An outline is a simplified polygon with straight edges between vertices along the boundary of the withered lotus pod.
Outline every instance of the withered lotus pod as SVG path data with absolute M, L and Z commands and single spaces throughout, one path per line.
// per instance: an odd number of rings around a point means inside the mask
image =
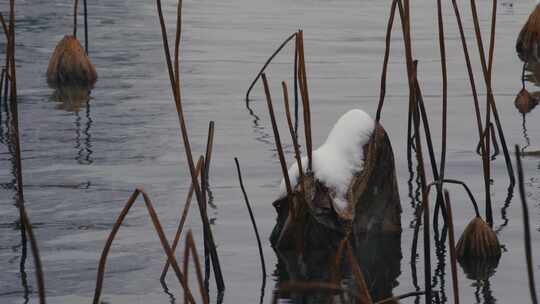
M 486 280 L 495 274 L 497 268 L 500 260 L 500 255 L 499 257 L 487 258 L 467 258 L 459 260 L 459 263 L 467 277 L 471 280 L 480 281 Z
M 522 88 L 516 97 L 515 102 L 515 106 L 518 110 L 520 113 L 524 114 L 528 113 L 537 106 L 538 102 L 525 88 Z
M 51 86 L 72 85 L 92 88 L 97 79 L 97 76 L 95 68 L 86 54 L 79 42 L 74 36 L 66 35 L 57 45 L 50 59 L 47 71 L 47 81 Z
M 337 242 L 347 233 L 352 233 L 354 237 L 361 234 L 370 233 L 397 234 L 401 233 L 401 208 L 396 177 L 393 152 L 390 141 L 383 127 L 378 124 L 370 132 L 369 140 L 363 146 L 355 147 L 363 152 L 363 165 L 361 170 L 353 175 L 347 187 L 345 198 L 346 206 L 341 209 L 336 208 L 335 196 L 336 190 L 329 187 L 315 175 L 311 174 L 304 175 L 304 180 L 296 181 L 292 195 L 282 197 L 273 203 L 278 213 L 278 219 L 271 236 L 271 242 L 274 248 L 281 250 L 291 250 L 298 249 L 300 241 L 302 250 L 317 250 L 335 247 Z M 289 212 L 289 205 L 290 201 L 295 206 L 294 219 Z
M 527 21 L 523 27 L 518 37 L 516 45 L 516 50 L 519 57 L 522 61 L 527 62 L 540 62 L 540 51 L 539 47 L 540 35 L 540 5 L 537 5 L 534 10 L 530 15 Z
M 486 222 L 479 217 L 475 217 L 467 226 L 457 244 L 456 249 L 457 259 L 461 260 L 474 258 L 481 259 L 499 258 L 501 254 L 501 247 L 496 234 Z

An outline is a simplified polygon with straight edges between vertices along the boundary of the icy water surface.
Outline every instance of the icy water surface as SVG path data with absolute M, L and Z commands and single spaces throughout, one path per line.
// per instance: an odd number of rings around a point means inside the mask
M 189 177 L 166 70 L 155 4 L 152 0 L 89 0 L 90 56 L 97 68 L 99 78 L 89 103 L 73 104 L 59 102 L 44 80 L 48 59 L 56 43 L 71 30 L 71 1 L 17 0 L 17 62 L 26 204 L 40 244 L 49 303 L 89 303 L 92 299 L 98 259 L 111 226 L 135 186 L 143 186 L 151 196 L 169 236 L 174 232 L 187 191 Z M 338 116 L 356 106 L 375 115 L 387 17 L 391 0 L 274 0 L 184 1 L 182 81 L 186 117 L 195 155 L 203 153 L 209 120 L 215 120 L 216 130 L 210 181 L 215 206 L 209 211 L 227 286 L 223 303 L 252 303 L 260 301 L 261 278 L 256 243 L 236 177 L 233 157 L 238 156 L 263 240 L 268 273 L 264 302 L 268 303 L 275 285 L 276 257 L 267 240 L 276 218 L 271 203 L 279 191 L 280 171 L 261 85 L 255 87 L 248 110 L 243 99 L 247 86 L 264 61 L 284 38 L 299 28 L 304 28 L 312 112 L 314 144 L 320 146 Z M 134 206 L 112 249 L 105 279 L 103 300 L 109 303 L 171 303 L 182 301 L 177 281 L 171 276 L 168 281 L 171 294 L 165 293 L 158 279 L 165 258 L 144 207 Z M 517 191 L 505 206 L 509 186 L 502 154 L 492 164 L 495 225 L 505 249 L 497 271 L 487 282 L 470 281 L 459 268 L 462 303 L 528 302 L 528 291 L 524 260 L 522 220 Z M 509 146 L 529 144 L 528 151 L 540 150 L 540 109 L 533 110 L 524 121 L 512 102 L 520 87 L 521 63 L 514 52 L 515 39 L 533 6 L 533 0 L 499 1 L 493 86 Z M 449 140 L 447 177 L 465 179 L 479 199 L 484 195 L 480 162 L 474 151 L 478 140 L 466 70 L 449 0 L 444 3 L 449 73 Z M 415 290 L 411 260 L 413 208 L 410 201 L 405 147 L 408 93 L 399 25 L 394 31 L 386 104 L 382 120 L 394 147 L 403 210 L 402 257 L 373 267 L 384 271 L 390 262 L 399 265 L 394 295 Z M 12 157 L 6 145 L 6 112 L 2 105 L 0 136 L 0 303 L 37 302 L 33 263 L 29 257 L 21 268 L 23 252 L 13 185 Z M 430 116 L 437 150 L 440 144 L 441 79 L 436 29 L 435 1 L 412 0 L 414 55 L 419 61 L 419 76 Z M 529 199 L 536 273 L 540 274 L 540 158 L 525 157 L 526 192 Z M 276 102 L 280 100 L 280 81 L 292 78 L 292 48 L 286 48 L 268 71 Z M 458 236 L 474 214 L 461 190 L 450 186 Z M 484 92 L 468 1 L 460 1 L 480 93 Z M 449 267 L 443 268 L 432 279 L 434 289 L 443 291 L 442 300 L 452 301 Z M 489 29 L 490 0 L 478 0 L 482 29 Z M 194 210 L 188 223 L 201 247 L 201 225 Z M 175 1 L 164 1 L 164 7 L 171 27 L 175 16 Z M 423 264 L 421 254 L 416 264 L 417 279 L 423 289 Z M 448 261 L 436 258 L 433 248 L 433 267 Z M 287 156 L 292 160 L 292 148 L 287 141 Z M 284 125 L 282 107 L 278 105 L 278 115 Z M 7 11 L 7 1 L 1 2 L 0 11 Z M 211 300 L 217 299 L 212 281 Z M 537 85 L 527 84 L 533 92 Z M 0 49 L 6 49 L 2 39 Z

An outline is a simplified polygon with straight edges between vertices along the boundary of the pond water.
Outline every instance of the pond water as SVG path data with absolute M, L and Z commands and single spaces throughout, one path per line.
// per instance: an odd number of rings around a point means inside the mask
M 64 1 L 17 0 L 16 50 L 22 149 L 26 204 L 41 250 L 49 303 L 88 303 L 92 300 L 99 256 L 110 229 L 129 195 L 138 186 L 143 186 L 151 196 L 168 236 L 174 233 L 188 188 L 189 176 L 165 64 L 156 8 L 152 0 L 89 0 L 89 54 L 98 71 L 98 81 L 87 104 L 60 103 L 44 79 L 49 57 L 57 42 L 72 30 L 72 3 Z M 240 160 L 247 189 L 263 239 L 268 274 L 264 302 L 269 303 L 274 288 L 277 258 L 267 241 L 277 216 L 271 204 L 278 194 L 281 174 L 261 85 L 256 84 L 248 110 L 243 95 L 256 72 L 281 41 L 299 28 L 304 29 L 315 147 L 322 144 L 335 120 L 350 108 L 361 108 L 374 116 L 378 99 L 381 66 L 384 52 L 384 34 L 391 1 L 369 0 L 271 0 L 199 1 L 185 0 L 182 48 L 182 82 L 185 111 L 194 154 L 204 153 L 209 120 L 216 122 L 215 141 L 210 180 L 214 206 L 209 211 L 226 283 L 224 303 L 253 303 L 260 300 L 261 274 L 256 242 L 234 168 L 234 156 Z M 112 249 L 105 278 L 103 301 L 110 303 L 161 303 L 180 302 L 182 297 L 176 280 L 171 275 L 168 279 L 170 294 L 165 292 L 158 280 L 165 258 L 146 211 L 140 202 L 131 212 Z M 461 300 L 465 303 L 526 302 L 528 298 L 521 211 L 517 191 L 505 205 L 509 183 L 502 154 L 492 162 L 495 229 L 505 249 L 495 274 L 487 282 L 470 281 L 459 267 Z M 528 145 L 528 151 L 540 150 L 540 110 L 536 109 L 523 118 L 514 107 L 514 99 L 520 88 L 521 63 L 515 53 L 515 39 L 536 1 L 506 1 L 499 3 L 493 86 L 508 145 Z M 473 105 L 455 19 L 448 0 L 444 6 L 449 74 L 449 124 L 447 176 L 465 180 L 481 202 L 484 195 L 481 162 L 475 151 L 478 137 L 474 121 Z M 406 143 L 408 94 L 400 27 L 396 26 L 393 36 L 386 103 L 382 119 L 394 149 L 403 212 L 400 268 L 393 294 L 400 294 L 415 290 L 411 260 L 414 212 L 409 195 Z M 13 185 L 12 158 L 6 144 L 6 111 L 2 105 L 0 136 L 0 303 L 37 303 L 33 261 L 24 257 Z M 414 57 L 419 60 L 419 75 L 433 130 L 433 139 L 439 152 L 441 113 L 441 78 L 436 26 L 435 1 L 417 0 L 412 1 Z M 530 209 L 535 270 L 540 274 L 540 158 L 524 157 L 525 183 Z M 291 81 L 293 47 L 278 55 L 268 71 L 274 96 L 280 96 L 280 80 Z M 450 186 L 457 237 L 474 215 L 461 189 Z M 461 7 L 482 104 L 486 102 L 468 2 Z M 442 300 L 453 301 L 448 266 L 432 277 L 434 289 L 443 291 Z M 489 28 L 491 1 L 478 0 L 485 39 Z M 202 228 L 194 207 L 187 222 L 201 248 Z M 175 1 L 166 0 L 164 6 L 171 36 L 176 9 Z M 422 254 L 414 264 L 421 287 L 423 280 Z M 433 247 L 433 265 L 448 263 L 447 257 L 437 258 Z M 282 106 L 276 106 L 281 126 L 285 126 Z M 290 164 L 293 154 L 289 140 L 285 147 Z M 211 302 L 216 300 L 216 288 L 211 281 Z M 8 1 L 1 2 L 0 11 L 7 12 Z M 538 86 L 530 82 L 528 88 L 533 92 Z M 374 266 L 384 271 L 387 264 Z M 6 49 L 2 39 L 0 49 Z

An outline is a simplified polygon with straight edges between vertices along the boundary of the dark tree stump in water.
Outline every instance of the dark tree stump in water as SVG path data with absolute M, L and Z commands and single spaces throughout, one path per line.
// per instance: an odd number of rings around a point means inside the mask
M 52 86 L 68 85 L 92 88 L 97 79 L 97 74 L 95 68 L 77 39 L 67 34 L 57 45 L 50 59 L 47 71 L 47 82 Z
M 347 205 L 343 210 L 338 210 L 334 207 L 332 195 L 334 190 L 328 188 L 312 174 L 306 174 L 303 180 L 298 182 L 291 197 L 285 197 L 274 202 L 278 215 L 277 222 L 271 236 L 271 242 L 273 247 L 281 251 L 293 250 L 300 254 L 307 251 L 335 248 L 337 243 L 347 234 L 352 234 L 353 238 L 360 234 L 373 233 L 399 234 L 401 230 L 401 208 L 395 170 L 394 157 L 390 141 L 382 126 L 377 125 L 368 143 L 358 149 L 363 149 L 364 163 L 363 170 L 353 176 L 346 195 Z M 289 213 L 289 204 L 292 200 L 295 210 L 294 219 Z

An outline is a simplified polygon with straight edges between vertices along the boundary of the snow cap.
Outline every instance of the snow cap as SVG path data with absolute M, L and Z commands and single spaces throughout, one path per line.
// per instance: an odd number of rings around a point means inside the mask
M 324 144 L 313 152 L 313 172 L 316 179 L 323 183 L 329 188 L 335 190 L 334 207 L 341 211 L 347 207 L 346 195 L 351 181 L 354 175 L 362 170 L 364 166 L 364 158 L 363 147 L 370 139 L 375 127 L 375 122 L 367 113 L 359 109 L 353 109 L 341 116 L 330 132 Z M 292 187 L 295 187 L 298 182 L 299 175 L 297 163 L 296 162 L 289 168 L 288 172 Z M 283 178 L 280 187 L 280 198 L 285 197 L 287 193 Z M 307 163 L 307 157 L 302 157 L 302 168 L 306 171 Z

